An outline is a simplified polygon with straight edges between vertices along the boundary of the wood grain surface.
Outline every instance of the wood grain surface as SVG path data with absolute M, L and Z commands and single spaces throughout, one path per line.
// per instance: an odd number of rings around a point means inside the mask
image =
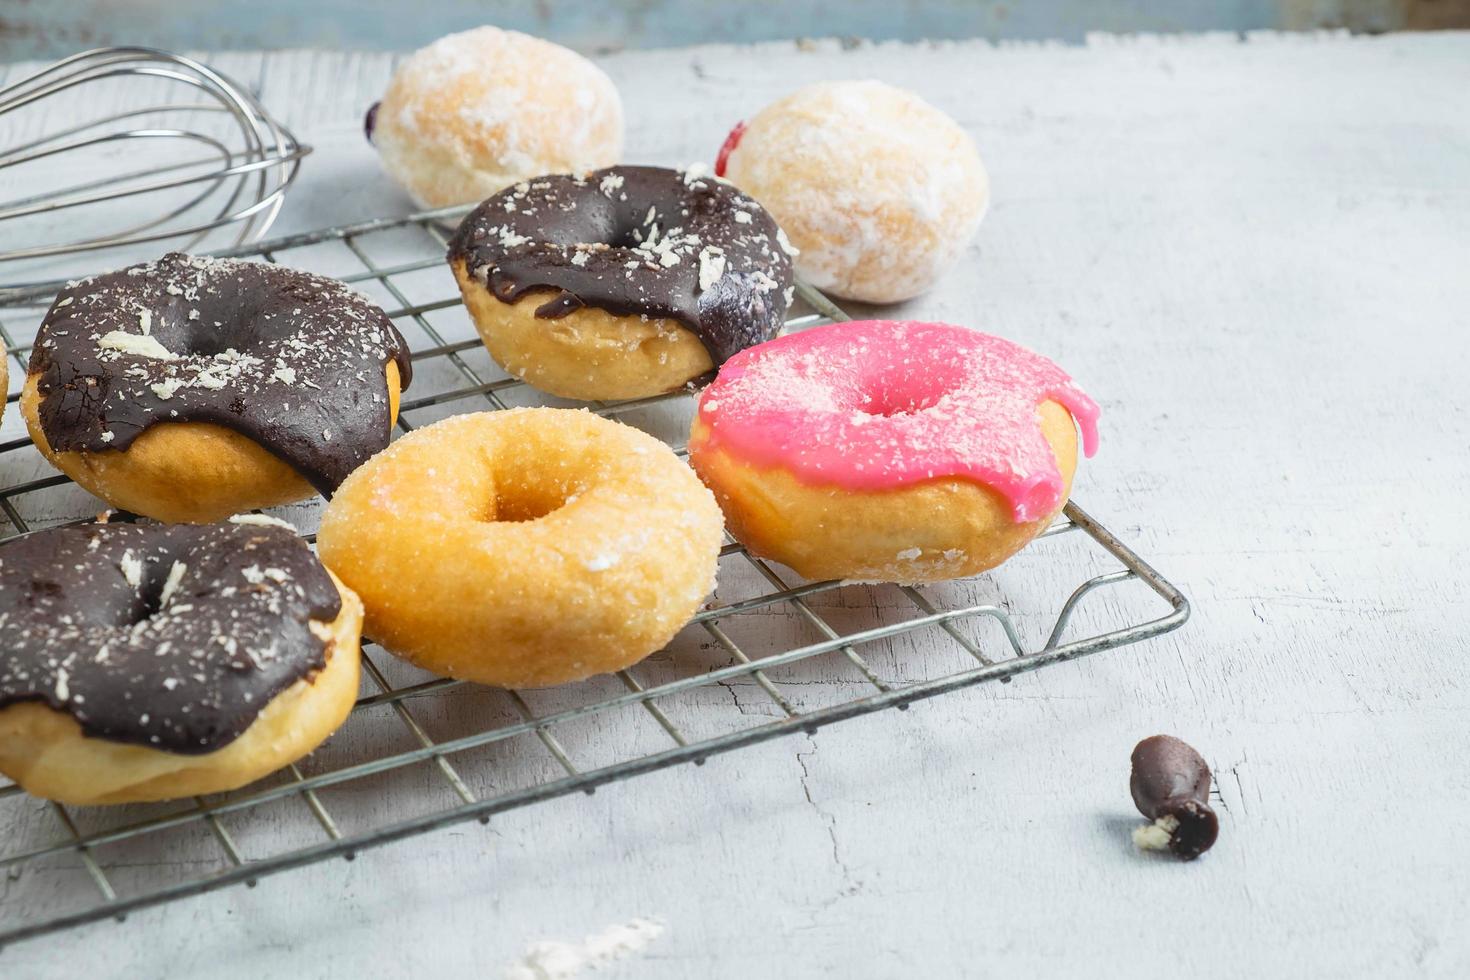
M 126 977 L 499 976 L 534 939 L 574 940 L 635 916 L 661 916 L 669 929 L 640 955 L 602 969 L 606 977 L 1463 976 L 1470 971 L 1466 829 L 1470 807 L 1470 527 L 1458 493 L 1470 477 L 1470 110 L 1470 34 L 1094 40 L 1085 47 L 938 45 L 716 47 L 622 54 L 603 59 L 628 104 L 630 160 L 673 164 L 711 157 L 731 123 L 804 81 L 869 75 L 912 88 L 955 116 L 976 139 L 992 176 L 995 204 L 961 266 L 932 293 L 890 313 L 968 323 L 1029 344 L 1064 364 L 1104 407 L 1102 453 L 1081 471 L 1076 496 L 1191 595 L 1194 619 L 1157 641 L 670 771 L 270 879 L 0 952 L 0 975 Z M 208 55 L 210 62 L 254 84 L 303 139 L 317 146 L 275 230 L 300 230 L 410 209 L 360 137 L 360 116 L 390 75 L 390 56 L 302 52 Z M 1173 732 L 1200 748 L 1219 779 L 1221 843 L 1193 865 L 1137 854 L 1129 842 L 1128 752 L 1140 737 Z M 88 884 L 74 860 L 0 876 L 0 923 Z M 189 848 L 144 848 L 106 855 L 126 883 L 166 880 L 200 860 Z M 283 846 L 293 824 L 264 810 L 228 827 L 248 854 Z M 946 652 L 922 636 L 895 646 L 884 666 L 919 676 Z M 730 684 L 704 707 L 758 715 L 776 710 L 754 684 Z M 344 793 L 335 804 L 356 825 L 385 819 L 383 796 Z M 589 748 L 625 749 L 648 734 L 611 718 L 589 736 Z M 442 782 L 407 774 L 393 799 L 441 806 Z M 861 617 L 878 593 L 843 591 L 831 615 Z M 1023 594 L 1048 573 L 1036 557 L 1004 575 Z M 818 673 L 791 688 L 816 700 L 838 680 Z M 323 752 L 359 752 L 349 731 Z M 7 142 L 36 122 L 1 123 Z M 464 711 L 493 710 L 466 693 Z M 984 594 L 984 579 L 955 594 Z

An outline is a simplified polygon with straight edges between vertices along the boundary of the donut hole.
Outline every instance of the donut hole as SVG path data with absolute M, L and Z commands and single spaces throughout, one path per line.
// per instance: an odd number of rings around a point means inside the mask
M 868 393 L 867 400 L 858 406 L 859 410 L 866 414 L 881 417 L 892 417 L 917 414 L 938 404 L 946 393 L 942 391 L 930 392 L 916 396 L 881 391 Z
M 169 352 L 182 357 L 213 357 L 230 349 L 244 351 L 251 349 L 254 331 L 248 329 L 241 331 L 216 326 L 212 320 L 205 324 L 202 318 L 191 321 L 181 319 L 175 323 L 163 322 L 154 328 L 153 335 Z
M 859 410 L 871 416 L 892 418 L 919 414 L 935 407 L 964 389 L 968 369 L 963 361 L 935 355 L 935 351 L 915 350 L 897 369 L 885 370 L 860 378 L 855 386 Z
M 163 594 L 165 586 L 165 577 L 158 575 L 147 575 L 142 583 L 137 595 L 119 624 L 128 628 L 151 619 L 161 611 L 163 604 Z
M 604 243 L 613 248 L 630 250 L 637 249 L 643 242 L 643 238 L 638 229 L 631 225 L 618 226 L 610 237 Z
M 499 481 L 486 520 L 495 523 L 526 523 L 542 519 L 562 509 L 577 496 L 577 489 L 551 481 L 521 481 Z
M 149 589 L 143 593 L 130 611 L 131 615 L 124 625 L 133 626 L 150 619 L 162 609 L 162 590 L 161 586 L 157 589 Z
M 239 349 L 241 345 L 240 337 L 236 337 L 229 343 L 226 339 L 227 331 L 219 329 L 209 331 L 201 330 L 190 331 L 186 336 L 184 342 L 176 352 L 185 356 L 194 356 L 213 357 L 231 348 Z

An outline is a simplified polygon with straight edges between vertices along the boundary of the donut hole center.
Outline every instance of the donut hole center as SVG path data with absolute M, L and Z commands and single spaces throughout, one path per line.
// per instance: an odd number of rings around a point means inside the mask
M 509 483 L 503 482 L 497 485 L 486 520 L 497 523 L 528 523 L 551 515 L 562 509 L 577 496 L 577 489 L 554 483 L 535 483 L 527 482 Z
M 611 247 L 621 249 L 636 249 L 643 244 L 643 239 L 638 230 L 632 226 L 624 226 L 616 229 L 613 234 L 605 243 Z
M 159 576 L 151 575 L 146 577 L 123 625 L 131 627 L 150 619 L 161 611 L 163 603 L 164 579 Z
M 206 332 L 202 330 L 191 331 L 186 337 L 181 350 L 176 351 L 184 356 L 195 356 L 212 357 L 232 348 L 238 349 L 241 342 L 237 336 L 232 342 L 227 342 L 225 329 L 217 329 Z
M 166 321 L 156 324 L 152 334 L 169 352 L 182 357 L 213 357 L 230 349 L 240 350 L 249 348 L 250 341 L 239 333 L 224 326 L 215 326 L 213 320 L 206 323 L 202 319 L 190 322 L 172 323 Z
M 938 404 L 944 396 L 944 391 L 929 392 L 916 396 L 909 394 L 884 391 L 868 392 L 868 400 L 858 406 L 859 410 L 866 414 L 879 417 L 893 417 L 917 414 Z

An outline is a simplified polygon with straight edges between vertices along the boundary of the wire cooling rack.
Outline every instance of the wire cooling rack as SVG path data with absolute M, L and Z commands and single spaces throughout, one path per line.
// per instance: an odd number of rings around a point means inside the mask
M 230 794 L 152 805 L 80 809 L 35 800 L 0 778 L 0 945 L 243 882 L 326 859 L 353 857 L 362 849 L 601 785 L 839 721 L 1136 642 L 1177 628 L 1189 617 L 1187 598 L 1074 502 L 1043 536 L 1000 569 L 975 579 L 924 588 L 805 581 L 729 542 L 721 553 L 718 592 L 668 647 L 630 670 L 548 690 L 501 691 L 425 675 L 370 645 L 364 651 L 364 689 L 346 725 L 317 752 L 273 777 Z M 464 209 L 448 209 L 282 238 L 231 252 L 336 276 L 371 296 L 387 310 L 413 349 L 414 380 L 402 403 L 402 432 L 457 413 L 530 405 L 569 405 L 508 377 L 489 360 L 464 310 L 443 256 L 449 228 Z M 11 355 L 11 388 L 0 431 L 0 538 L 88 519 L 101 505 L 48 466 L 29 442 L 15 400 L 49 294 L 13 290 L 0 295 L 0 332 Z M 588 407 L 664 438 L 681 452 L 693 410 L 692 396 L 679 394 Z M 813 290 L 801 286 L 793 329 L 846 316 Z M 307 532 L 316 527 L 321 503 L 275 510 Z

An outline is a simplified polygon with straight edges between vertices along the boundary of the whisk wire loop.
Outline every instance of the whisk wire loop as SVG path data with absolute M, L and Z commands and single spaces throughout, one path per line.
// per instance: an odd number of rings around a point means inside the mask
M 126 199 L 160 195 L 158 212 L 140 218 L 137 210 L 129 211 L 120 228 L 107 230 L 78 214 L 67 227 L 85 229 L 85 235 L 0 249 L 0 264 L 182 238 L 182 248 L 192 248 L 214 231 L 235 225 L 234 247 L 262 238 L 279 213 L 285 193 L 310 149 L 277 121 L 248 89 L 218 71 L 187 57 L 141 46 L 92 49 L 66 58 L 0 90 L 0 117 L 25 110 L 39 112 L 43 102 L 87 85 L 116 85 L 127 79 L 140 78 L 193 89 L 198 101 L 174 98 L 120 109 L 0 149 L 0 171 L 83 152 L 97 153 L 105 168 L 127 159 L 132 146 L 165 148 L 172 141 L 195 149 L 187 160 L 161 151 L 157 163 L 84 179 L 0 202 L 0 223 L 72 209 L 100 207 Z M 8 232 L 7 239 L 25 238 Z M 223 123 L 207 125 L 213 117 Z

